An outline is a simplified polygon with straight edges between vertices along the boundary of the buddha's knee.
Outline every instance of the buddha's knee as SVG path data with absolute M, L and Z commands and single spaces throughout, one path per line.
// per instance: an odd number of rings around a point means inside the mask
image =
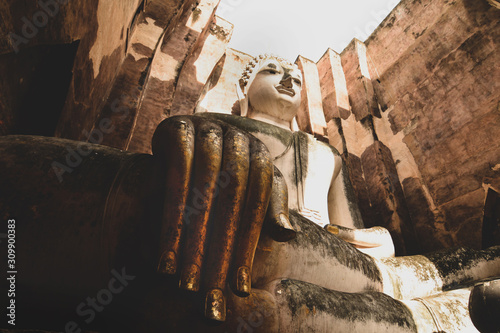
M 367 290 L 382 290 L 382 276 L 374 259 L 360 252 L 348 243 L 301 216 L 297 212 L 290 210 L 290 221 L 297 232 L 295 238 L 287 242 L 281 243 L 275 241 L 265 235 L 261 236 L 255 257 L 252 279 L 252 284 L 257 288 L 262 288 L 270 282 L 284 277 L 307 282 L 330 289 L 348 292 L 359 292 Z
M 302 331 L 315 332 L 417 332 L 417 328 L 410 311 L 404 304 L 380 292 L 347 293 L 326 289 L 313 284 L 295 280 L 281 279 L 272 282 L 266 286 L 266 290 L 275 297 L 275 301 L 279 328 L 276 332 L 297 332 Z
M 500 278 L 492 281 L 488 281 L 477 285 L 472 289 L 468 305 L 471 319 L 475 326 L 482 332 L 498 332 L 500 329 L 500 321 L 497 314 L 500 313 Z

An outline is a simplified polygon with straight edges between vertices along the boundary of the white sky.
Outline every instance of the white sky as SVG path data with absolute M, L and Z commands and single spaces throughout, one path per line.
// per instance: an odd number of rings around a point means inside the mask
M 229 47 L 255 56 L 264 53 L 272 53 L 294 61 L 299 54 L 316 62 L 329 47 L 340 53 L 354 37 L 364 41 L 399 2 L 398 0 L 251 0 L 221 0 L 217 14 L 235 25 L 233 35 Z

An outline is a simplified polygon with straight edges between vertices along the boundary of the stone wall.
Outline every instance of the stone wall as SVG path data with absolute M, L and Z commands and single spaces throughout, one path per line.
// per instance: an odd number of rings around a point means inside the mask
M 40 63 L 40 68 L 46 66 L 47 61 L 40 50 L 73 43 L 77 44 L 76 53 L 67 61 L 71 61 L 69 86 L 63 87 L 63 95 L 55 97 L 62 99 L 63 110 L 57 110 L 60 116 L 53 120 L 57 124 L 49 124 L 56 130 L 51 134 L 74 139 L 85 139 L 83 131 L 90 131 L 111 83 L 115 78 L 119 67 L 125 56 L 125 45 L 130 33 L 130 29 L 137 11 L 141 4 L 140 0 L 121 0 L 118 5 L 109 1 L 66 1 L 22 2 L 9 0 L 0 5 L 2 20 L 2 34 L 0 38 L 0 61 L 3 65 L 1 78 L 9 77 L 14 84 L 1 84 L 11 93 L 1 99 L 1 120 L 4 125 L 4 133 L 20 133 L 18 129 L 23 127 L 22 123 L 29 120 L 19 116 L 19 108 L 23 108 L 23 100 L 33 98 L 30 91 L 44 89 L 44 85 L 52 85 L 51 80 L 40 81 L 39 76 L 57 76 L 60 64 L 47 62 L 53 66 L 49 72 L 32 71 L 33 64 Z M 36 114 L 50 113 L 51 104 L 45 104 L 40 101 L 24 108 L 37 108 Z M 29 110 L 25 112 L 30 117 L 34 112 Z M 54 53 L 49 52 L 49 57 L 53 57 Z
M 93 128 L 98 129 L 100 122 L 110 118 L 116 129 L 105 135 L 102 143 L 114 147 L 135 152 L 147 153 L 151 152 L 151 140 L 156 126 L 168 116 L 193 113 L 198 99 L 213 68 L 222 56 L 232 32 L 232 25 L 226 21 L 215 16 L 215 11 L 218 1 L 210 0 L 204 0 L 196 2 L 186 1 L 181 9 L 165 29 L 158 29 L 158 33 L 153 39 L 153 48 L 139 47 L 148 54 L 129 55 L 121 68 L 119 77 L 115 82 L 107 101 Z M 144 36 L 138 36 L 137 43 L 147 40 L 146 36 L 151 38 L 151 33 L 146 31 Z
M 424 250 L 460 245 L 480 247 L 484 206 L 487 189 L 494 180 L 500 178 L 499 168 L 500 158 L 500 82 L 499 55 L 498 51 L 500 11 L 484 1 L 463 0 L 459 1 L 402 1 L 366 42 L 370 74 L 376 85 L 376 97 L 385 109 L 381 118 L 374 118 L 374 127 L 379 139 L 391 149 L 418 238 Z
M 212 73 L 200 97 L 200 101 L 196 107 L 196 112 L 213 112 L 240 115 L 240 106 L 239 106 L 236 86 L 246 65 L 253 57 L 247 54 L 228 48 L 224 56 L 214 68 Z
M 149 152 L 152 134 L 157 124 L 169 115 L 191 113 L 213 68 L 223 55 L 232 31 L 232 24 L 214 16 L 219 0 L 187 1 L 177 0 L 77 1 L 47 0 L 39 3 L 10 1 L 0 6 L 1 25 L 0 46 L 0 86 L 5 93 L 0 100 L 0 134 L 30 134 L 54 136 L 97 143 L 138 152 Z M 57 92 L 50 95 L 50 86 L 54 82 L 65 81 L 51 90 Z M 67 75 L 59 79 L 64 64 Z M 35 99 L 45 97 L 48 101 Z

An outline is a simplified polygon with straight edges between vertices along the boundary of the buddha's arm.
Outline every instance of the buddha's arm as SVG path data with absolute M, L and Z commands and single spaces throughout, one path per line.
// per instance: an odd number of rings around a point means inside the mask
M 271 281 L 282 278 L 289 278 L 303 281 L 334 290 L 346 292 L 359 292 L 368 290 L 383 291 L 382 275 L 374 259 L 362 253 L 349 244 L 335 236 L 330 234 L 319 226 L 303 217 L 294 211 L 290 211 L 290 221 L 296 231 L 296 238 L 285 243 L 277 243 L 264 234 L 260 239 L 255 258 L 252 280 L 256 288 L 264 288 Z
M 333 175 L 328 193 L 328 209 L 330 225 L 325 226 L 326 230 L 356 247 L 362 252 L 377 258 L 394 256 L 394 246 L 389 232 L 384 228 L 380 227 L 368 228 L 363 228 L 360 214 L 355 202 L 353 190 L 347 175 L 347 171 L 340 156 L 335 154 L 335 163 Z

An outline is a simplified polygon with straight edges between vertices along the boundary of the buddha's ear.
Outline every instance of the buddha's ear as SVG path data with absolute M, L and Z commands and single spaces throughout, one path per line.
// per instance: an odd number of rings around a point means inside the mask
M 238 100 L 239 100 L 240 108 L 241 113 L 239 114 L 243 117 L 246 117 L 248 112 L 248 101 L 247 97 L 243 92 L 239 84 L 236 84 L 236 92 Z

